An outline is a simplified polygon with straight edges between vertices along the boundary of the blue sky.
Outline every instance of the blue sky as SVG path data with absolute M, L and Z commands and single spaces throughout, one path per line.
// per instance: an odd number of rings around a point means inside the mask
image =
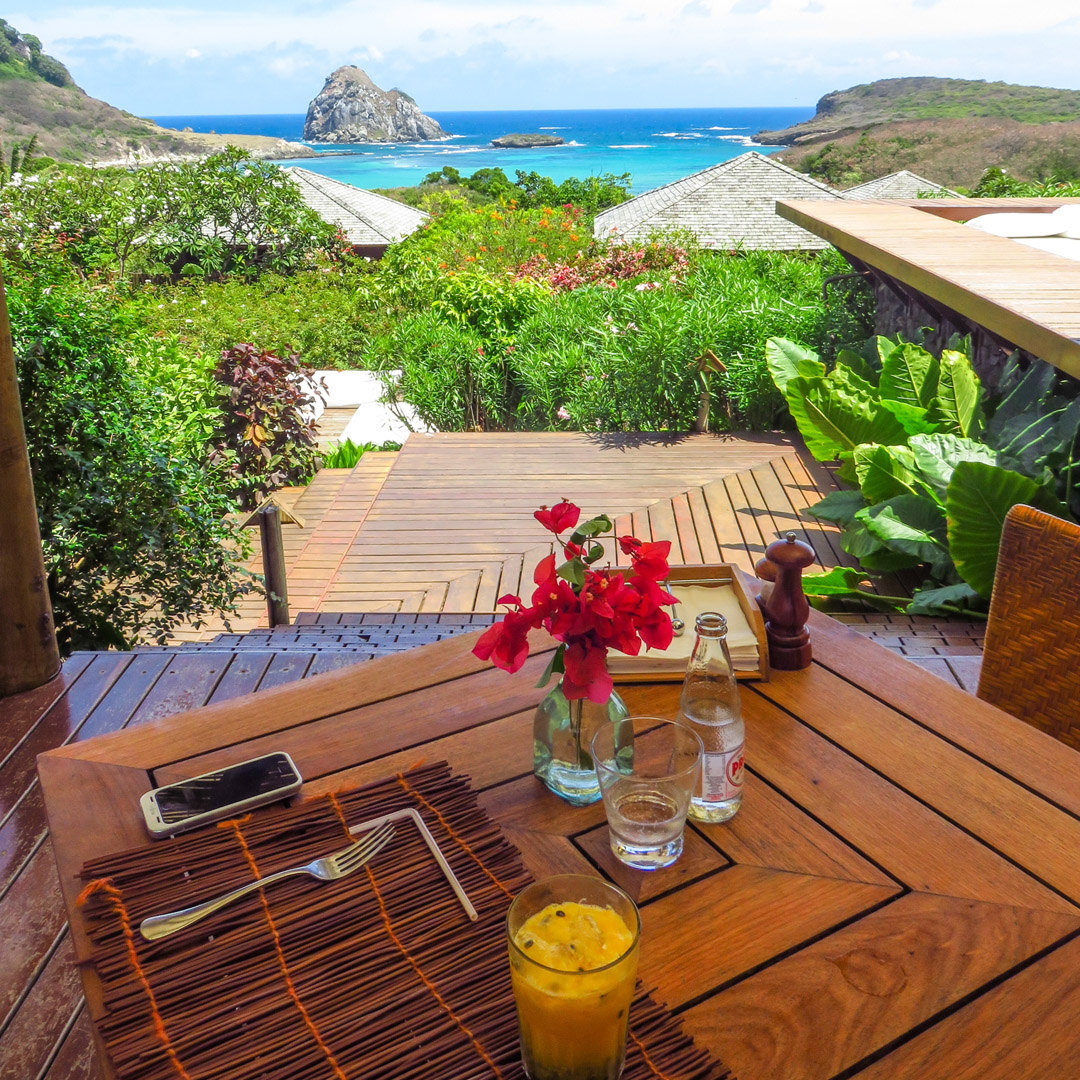
M 140 115 L 303 112 L 329 72 L 345 62 L 362 65 L 380 86 L 403 88 L 428 110 L 526 108 L 811 105 L 825 92 L 882 77 L 932 74 L 1080 88 L 1080 5 L 1074 0 L 840 0 L 528 0 L 179 0 L 79 3 L 68 0 L 13 0 L 23 5 L 2 12 L 11 24 L 41 37 L 45 49 L 66 63 L 88 93 Z

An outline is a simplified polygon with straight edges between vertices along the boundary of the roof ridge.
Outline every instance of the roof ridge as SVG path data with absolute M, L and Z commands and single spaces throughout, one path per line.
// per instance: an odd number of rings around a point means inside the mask
M 648 196 L 671 190 L 682 185 L 689 185 L 691 181 L 699 181 L 699 183 L 687 189 L 684 194 L 689 194 L 696 190 L 705 182 L 704 178 L 709 177 L 719 172 L 726 171 L 736 162 L 742 161 L 754 153 L 748 152 L 726 161 L 715 164 L 697 172 L 648 190 L 624 202 L 615 205 L 595 215 L 594 223 L 616 211 L 624 210 L 639 200 Z M 663 206 L 669 206 L 674 199 L 669 199 Z
M 343 200 L 343 194 L 333 189 L 338 188 L 360 193 L 367 198 L 378 200 L 389 204 L 396 210 L 409 211 L 427 220 L 430 214 L 367 189 L 361 188 L 298 166 L 289 166 L 284 170 L 293 175 L 298 182 L 305 182 L 337 205 L 348 214 L 364 224 L 374 233 L 390 243 L 396 242 L 396 235 L 388 235 L 386 230 L 375 222 L 365 212 Z

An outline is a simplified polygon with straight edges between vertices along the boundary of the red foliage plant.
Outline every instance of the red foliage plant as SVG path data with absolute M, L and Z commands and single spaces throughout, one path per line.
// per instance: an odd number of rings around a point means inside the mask
M 325 399 L 325 387 L 301 361 L 296 353 L 280 356 L 245 342 L 224 350 L 213 374 L 224 396 L 221 424 L 215 436 L 210 462 L 224 468 L 231 485 L 231 492 L 243 509 L 257 505 L 275 488 L 299 482 L 314 473 L 317 445 L 313 406 L 317 397 Z
M 554 553 L 541 560 L 534 572 L 535 589 L 528 607 L 519 596 L 506 594 L 497 601 L 509 608 L 503 620 L 484 633 L 473 650 L 475 655 L 511 673 L 520 669 L 529 655 L 528 632 L 542 627 L 561 643 L 538 685 L 544 685 L 553 673 L 563 673 L 562 688 L 567 700 L 583 698 L 602 704 L 610 697 L 613 684 L 605 666 L 609 647 L 636 656 L 644 643 L 647 648 L 666 649 L 672 640 L 671 616 L 663 609 L 677 600 L 658 583 L 667 578 L 670 542 L 644 542 L 630 535 L 618 538 L 620 549 L 631 557 L 630 575 L 610 567 L 598 570 L 591 568 L 604 554 L 604 546 L 596 537 L 615 532 L 611 520 L 602 514 L 578 526 L 580 509 L 565 499 L 551 508 L 542 507 L 533 516 L 555 536 L 567 561 L 557 567 Z M 574 530 L 566 540 L 560 535 L 570 528 Z

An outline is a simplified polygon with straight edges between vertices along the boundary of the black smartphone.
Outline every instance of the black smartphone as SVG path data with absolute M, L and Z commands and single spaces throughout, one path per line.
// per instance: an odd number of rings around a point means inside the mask
M 162 838 L 286 798 L 298 791 L 303 781 L 291 757 L 286 752 L 274 752 L 223 769 L 154 789 L 143 795 L 140 801 L 147 827 L 153 837 Z

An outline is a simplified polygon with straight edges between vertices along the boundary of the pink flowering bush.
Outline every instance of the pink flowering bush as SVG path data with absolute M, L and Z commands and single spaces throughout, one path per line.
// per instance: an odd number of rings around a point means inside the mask
M 613 286 L 618 282 L 646 276 L 662 279 L 646 283 L 646 288 L 660 288 L 663 282 L 681 282 L 691 267 L 686 249 L 676 244 L 655 241 L 639 246 L 612 246 L 593 255 L 580 250 L 573 261 L 551 261 L 541 254 L 535 255 L 520 265 L 514 273 L 515 280 L 531 279 L 544 281 L 556 292 L 571 291 L 584 285 L 599 284 Z

